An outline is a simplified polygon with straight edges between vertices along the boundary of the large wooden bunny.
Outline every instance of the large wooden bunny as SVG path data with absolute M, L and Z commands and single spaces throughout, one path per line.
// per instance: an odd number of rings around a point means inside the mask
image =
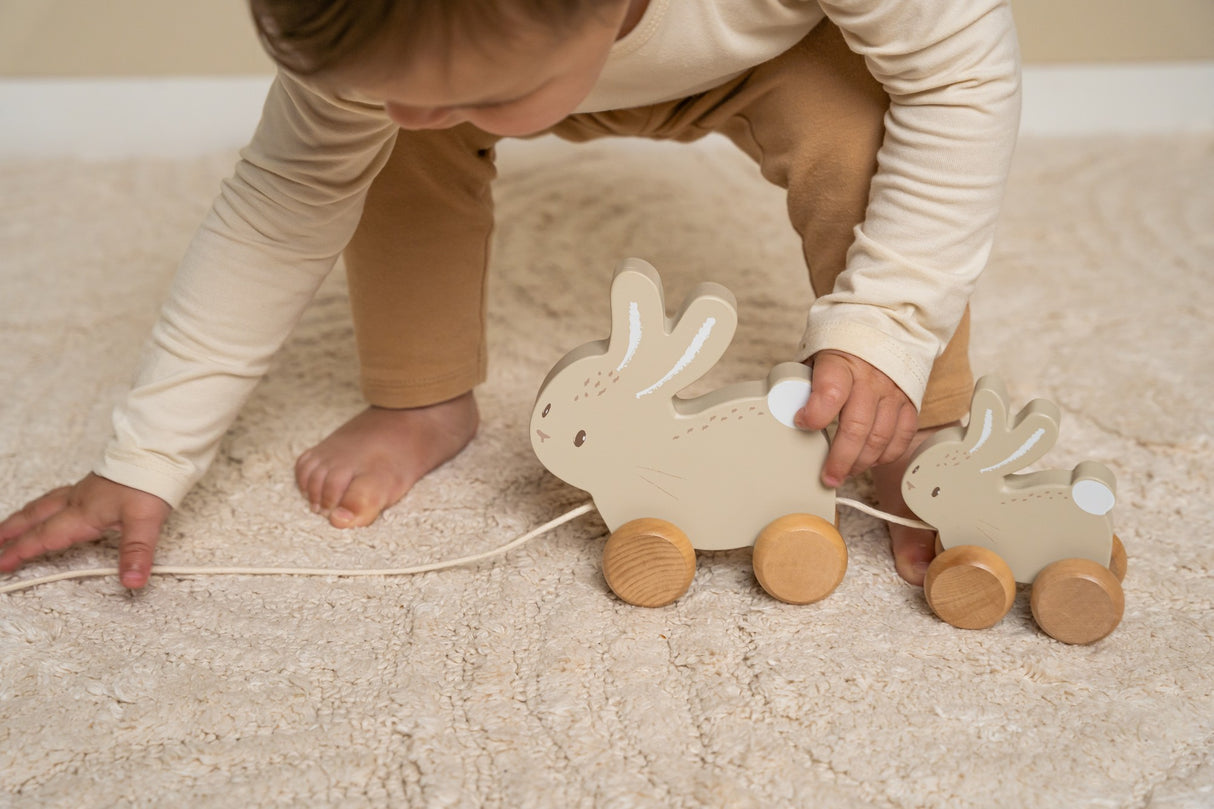
M 565 355 L 550 372 L 539 392 L 531 420 L 531 442 L 540 461 L 559 478 L 590 493 L 612 534 L 604 550 L 604 575 L 615 593 L 630 603 L 653 607 L 672 602 L 685 592 L 695 573 L 695 549 L 718 550 L 754 546 L 754 568 L 760 583 L 772 596 L 791 603 L 808 603 L 830 594 L 846 570 L 847 552 L 835 526 L 835 492 L 820 484 L 820 471 L 829 446 L 824 433 L 796 429 L 792 416 L 809 398 L 809 371 L 800 362 L 776 365 L 766 379 L 737 383 L 694 398 L 676 396 L 715 365 L 733 339 L 737 321 L 736 301 L 726 288 L 708 283 L 697 285 L 674 317 L 667 317 L 660 276 L 647 262 L 633 258 L 619 264 L 611 286 L 611 332 L 608 340 L 587 343 Z
M 904 498 L 913 511 L 938 531 L 939 554 L 929 568 L 924 588 L 929 603 L 941 618 L 959 627 L 982 628 L 995 624 L 1011 608 L 1017 582 L 1033 584 L 1032 609 L 1039 624 L 1049 635 L 1073 643 L 1091 642 L 1107 635 L 1120 621 L 1124 603 L 1119 579 L 1125 572 L 1124 550 L 1114 534 L 1110 513 L 1114 503 L 1115 479 L 1104 465 L 1087 460 L 1071 470 L 1049 470 L 1013 475 L 1041 459 L 1058 439 L 1060 414 L 1054 403 L 1037 398 L 1009 422 L 1008 395 L 998 378 L 986 375 L 976 385 L 967 426 L 943 430 L 923 445 L 910 463 L 902 481 Z

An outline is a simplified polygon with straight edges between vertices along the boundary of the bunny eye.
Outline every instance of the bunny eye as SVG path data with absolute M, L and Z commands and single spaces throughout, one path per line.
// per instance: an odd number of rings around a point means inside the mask
M 546 418 L 549 413 L 551 409 L 551 403 L 546 405 L 541 414 L 541 418 Z
M 936 487 L 932 490 L 931 495 L 933 497 L 938 497 L 941 491 L 941 487 Z
M 576 435 L 573 442 L 576 447 L 581 447 L 585 442 L 587 438 L 587 434 L 585 430 L 580 430 Z
M 919 472 L 920 465 L 917 465 L 912 469 L 911 474 L 917 474 L 918 470 Z

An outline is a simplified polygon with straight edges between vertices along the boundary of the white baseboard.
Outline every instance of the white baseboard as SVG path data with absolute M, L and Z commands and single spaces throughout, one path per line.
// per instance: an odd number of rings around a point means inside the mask
M 84 79 L 0 79 L 0 157 L 45 157 L 66 156 L 100 160 L 133 157 L 181 157 L 238 147 L 247 143 L 256 125 L 272 76 L 242 76 L 238 77 L 199 77 Z
M 1031 135 L 1080 135 L 1106 133 L 1145 134 L 1214 129 L 1214 62 L 1195 63 L 1028 66 L 1023 71 L 1024 90 L 1021 133 Z
M 143 156 L 172 158 L 237 148 L 247 142 L 258 119 L 270 76 L 243 77 L 138 79 L 0 79 L 0 158 L 72 156 L 91 160 Z M 1214 129 L 1214 62 L 1196 63 L 1025 67 L 1022 133 L 1028 135 L 1141 134 Z

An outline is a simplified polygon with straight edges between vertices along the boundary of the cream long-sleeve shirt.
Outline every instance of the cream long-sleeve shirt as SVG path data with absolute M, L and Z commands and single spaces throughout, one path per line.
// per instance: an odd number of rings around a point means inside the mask
M 891 377 L 918 405 L 933 361 L 954 331 L 990 250 L 1018 124 L 1020 64 L 1008 0 L 652 0 L 637 27 L 614 45 L 602 76 L 578 112 L 638 106 L 695 94 L 784 52 L 828 16 L 888 93 L 891 101 L 868 209 L 836 288 L 813 303 L 799 350 L 802 358 L 829 347 L 861 356 Z M 155 494 L 175 507 L 210 464 L 223 435 L 352 235 L 369 185 L 390 154 L 397 130 L 376 101 L 329 95 L 281 72 L 269 92 L 259 127 L 194 238 L 146 346 L 132 390 L 114 412 L 115 434 L 95 471 L 106 478 Z

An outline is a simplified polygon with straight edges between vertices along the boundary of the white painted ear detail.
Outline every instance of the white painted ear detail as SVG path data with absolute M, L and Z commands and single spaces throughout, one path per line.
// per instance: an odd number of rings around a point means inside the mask
M 795 379 L 785 379 L 770 388 L 767 398 L 767 403 L 770 413 L 783 425 L 795 429 L 794 416 L 809 400 L 811 387 L 809 380 Z
M 1107 514 L 1113 507 L 1115 503 L 1114 493 L 1103 483 L 1097 480 L 1085 479 L 1074 483 L 1071 489 L 1072 498 L 1079 508 L 1092 515 L 1101 516 Z
M 627 349 L 624 357 L 616 369 L 617 373 L 625 369 L 636 354 L 643 336 L 643 330 L 638 302 L 632 301 L 629 305 L 629 332 Z
M 1024 457 L 1041 439 L 1045 434 L 1045 429 L 1039 429 L 1032 433 L 1025 442 L 1008 456 L 995 464 L 979 469 L 980 473 L 985 473 L 998 470 L 1003 467 L 1013 463 Z
M 982 430 L 977 442 L 970 448 L 969 453 L 971 455 L 984 445 L 990 437 L 992 433 L 993 423 L 993 411 L 987 408 L 984 412 Z
M 708 317 L 701 325 L 698 331 L 682 355 L 665 375 L 647 388 L 636 393 L 636 398 L 639 399 L 654 392 L 679 375 L 692 361 L 699 354 L 717 322 L 716 318 Z

